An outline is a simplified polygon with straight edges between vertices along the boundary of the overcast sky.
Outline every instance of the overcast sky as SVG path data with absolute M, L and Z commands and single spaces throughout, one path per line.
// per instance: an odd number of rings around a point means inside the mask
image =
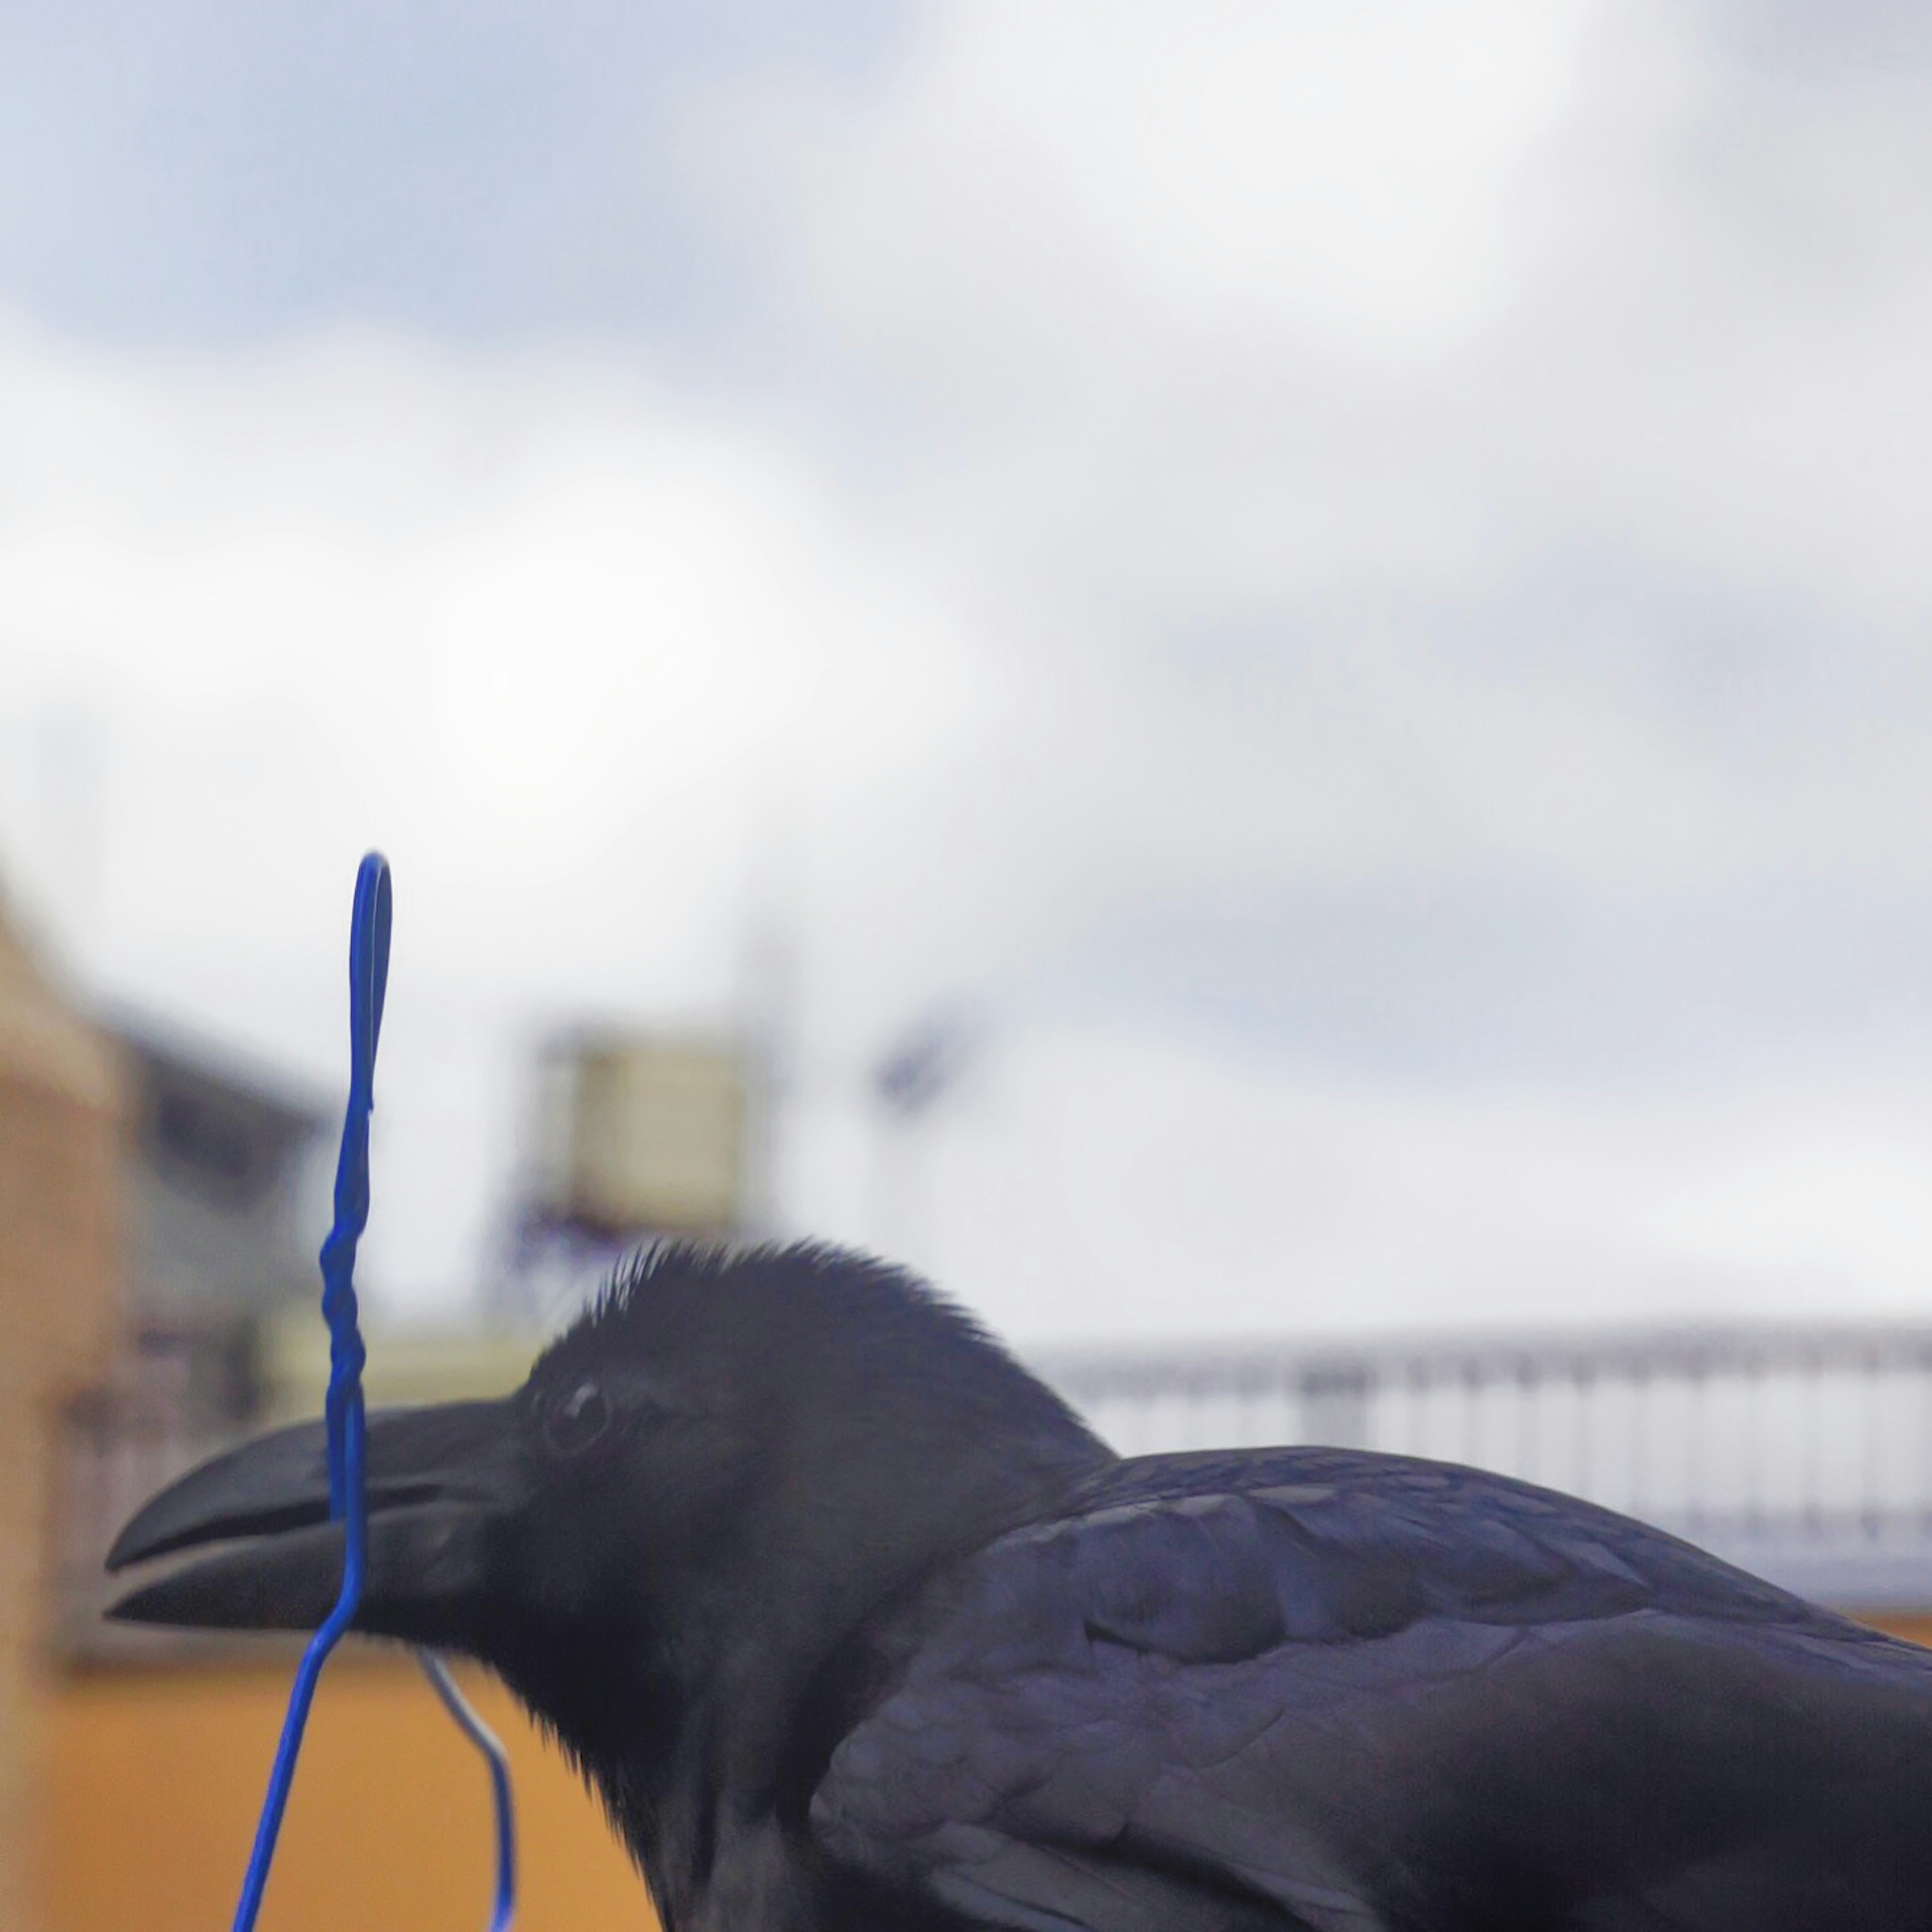
M 14 898 L 88 996 L 161 1013 L 328 1084 L 341 1078 L 343 930 L 356 856 L 379 843 L 397 867 L 398 916 L 369 1270 L 392 1309 L 448 1308 L 478 1278 L 502 1212 L 532 1042 L 575 1016 L 727 1023 L 776 958 L 794 1038 L 777 1175 L 785 1225 L 892 1246 L 1022 1336 L 1060 1337 L 1932 1310 L 1932 26 L 1906 6 L 1324 0 L 1324 4 L 552 6 L 98 1 L 0 15 L 0 855 Z M 969 1016 L 977 1043 L 957 1085 L 914 1130 L 884 1128 L 866 1090 L 878 1056 L 934 1012 Z

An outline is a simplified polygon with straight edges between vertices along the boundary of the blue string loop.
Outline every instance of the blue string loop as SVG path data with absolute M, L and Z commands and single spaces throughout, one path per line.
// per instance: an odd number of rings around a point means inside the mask
M 386 988 L 393 908 L 389 869 L 382 855 L 371 852 L 362 860 L 356 880 L 350 949 L 351 1077 L 335 1179 L 334 1224 L 321 1250 L 322 1310 L 329 1330 L 331 1369 L 325 1408 L 331 1515 L 345 1526 L 342 1580 L 335 1605 L 306 1647 L 296 1674 L 233 1922 L 233 1932 L 254 1932 L 308 1719 L 322 1666 L 352 1622 L 362 1594 L 367 1561 L 366 1425 L 361 1377 L 366 1359 L 353 1278 L 357 1248 L 366 1226 L 370 1205 L 369 1126 L 374 1106 L 374 1075 Z M 418 1652 L 422 1666 L 452 1715 L 484 1755 L 490 1768 L 498 1847 L 496 1899 L 490 1932 L 506 1932 L 514 1909 L 514 1833 L 507 1761 L 500 1745 L 470 1708 L 440 1660 Z

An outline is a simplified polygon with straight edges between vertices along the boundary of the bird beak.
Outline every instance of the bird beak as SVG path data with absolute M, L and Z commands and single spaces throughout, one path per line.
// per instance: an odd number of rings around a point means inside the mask
M 109 1571 L 208 1544 L 234 1544 L 124 1596 L 107 1613 L 119 1621 L 214 1629 L 302 1630 L 315 1628 L 332 1609 L 340 1589 L 346 1539 L 341 1523 L 330 1520 L 325 1426 L 320 1420 L 277 1430 L 205 1463 L 151 1499 L 123 1528 L 106 1559 Z M 368 1564 L 355 1628 L 369 1633 L 461 1647 L 484 1590 L 493 1529 L 522 1499 L 512 1404 L 507 1400 L 373 1412 L 367 1422 Z

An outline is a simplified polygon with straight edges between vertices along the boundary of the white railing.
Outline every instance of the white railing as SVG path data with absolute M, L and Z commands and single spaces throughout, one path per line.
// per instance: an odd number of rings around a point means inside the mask
M 1655 1522 L 1806 1594 L 1849 1608 L 1932 1611 L 1932 1327 L 1741 1328 L 1513 1337 L 1446 1337 L 1304 1346 L 1281 1344 L 1040 1355 L 1034 1364 L 1122 1452 L 1316 1442 L 1414 1454 L 1485 1466 L 1591 1498 Z M 182 1640 L 102 1626 L 100 1558 L 119 1526 L 147 1495 L 232 1436 L 187 1424 L 177 1402 L 140 1390 L 95 1392 L 72 1403 L 62 1419 L 56 1559 L 58 1630 L 75 1654 L 175 1654 Z
M 1738 1328 L 1514 1337 L 1442 1337 L 1295 1348 L 1278 1345 L 1042 1357 L 1036 1365 L 1124 1453 L 1304 1442 L 1359 1447 L 1479 1465 L 1586 1497 L 1662 1526 L 1802 1592 L 1850 1606 L 1932 1609 L 1932 1326 Z

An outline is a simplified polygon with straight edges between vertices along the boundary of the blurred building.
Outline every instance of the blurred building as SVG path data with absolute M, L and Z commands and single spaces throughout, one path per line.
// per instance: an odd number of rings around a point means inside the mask
M 128 1142 L 131 1297 L 145 1316 L 188 1324 L 248 1315 L 311 1291 L 316 1266 L 302 1230 L 303 1190 L 322 1130 L 339 1109 L 338 1103 L 239 1058 L 145 1020 L 123 1018 L 109 1022 L 127 1071 L 130 1129 Z
M 127 1643 L 98 1617 L 106 1588 L 99 1559 L 119 1518 L 200 1451 L 247 1430 L 262 1412 L 269 1391 L 264 1363 L 282 1312 L 313 1305 L 316 1263 L 304 1211 L 329 1107 L 324 1100 L 226 1050 L 148 1019 L 119 1016 L 96 1023 L 95 1035 L 113 1060 L 117 1096 L 116 1190 L 121 1231 L 114 1288 L 115 1348 L 83 1385 L 68 1388 L 46 1423 L 55 1438 L 59 1486 L 53 1529 L 52 1622 L 56 1640 L 68 1655 L 112 1654 Z
M 126 1226 L 118 1286 L 122 1341 L 110 1363 L 62 1396 L 54 1418 L 62 1481 L 56 1528 L 55 1634 L 65 1656 L 94 1662 L 208 1655 L 206 1644 L 104 1624 L 99 1612 L 110 1592 L 100 1559 L 118 1526 L 145 1496 L 200 1458 L 260 1426 L 319 1412 L 328 1372 L 328 1336 L 316 1316 L 317 1248 L 334 1104 L 229 1051 L 146 1019 L 116 1018 L 108 1038 L 118 1072 L 122 1138 L 118 1184 Z M 638 1242 L 668 1234 L 726 1239 L 747 1230 L 752 1102 L 744 1057 L 730 1045 L 656 1034 L 573 1035 L 542 1058 L 528 1189 L 514 1208 L 515 1233 L 506 1270 L 482 1316 L 465 1328 L 375 1337 L 364 1379 L 371 1404 L 496 1394 L 520 1382 L 544 1329 L 572 1308 Z
M 166 1932 L 220 1924 L 231 1910 L 285 1702 L 296 1646 L 284 1640 L 134 1630 L 104 1624 L 101 1556 L 118 1524 L 157 1486 L 254 1428 L 318 1412 L 328 1374 L 328 1339 L 316 1316 L 316 1196 L 326 1180 L 334 1103 L 224 1048 L 142 1018 L 87 1024 L 10 944 L 0 951 L 0 1448 L 31 1480 L 0 1488 L 0 1928 L 6 1932 L 82 1932 L 135 1922 Z M 278 1864 L 270 1912 L 286 1932 L 356 1922 L 458 1928 L 476 1922 L 490 1867 L 489 1802 L 480 1767 L 404 1654 L 351 1642 L 322 1684 Z M 495 1684 L 471 1686 L 514 1760 L 519 1817 L 520 1927 L 652 1923 L 637 1876 L 574 1772 Z M 504 1392 L 526 1373 L 536 1335 L 473 1329 L 374 1337 L 366 1387 L 371 1402 L 430 1402 Z M 622 1082 L 586 1115 L 636 1134 L 639 1116 Z M 654 1202 L 713 1209 L 702 1163 Z M 598 1150 L 593 1128 L 579 1163 L 608 1190 L 628 1172 Z M 588 1210 L 629 1196 L 591 1195 Z
M 116 1342 L 122 1276 L 122 1172 L 118 1153 L 122 1096 L 112 1046 L 64 1002 L 14 931 L 0 919 L 0 1924 L 24 1931 L 40 1924 L 29 1864 L 43 1826 L 44 1760 L 52 1684 L 45 1642 L 50 1598 L 46 1570 L 53 1492 L 53 1418 L 76 1390 L 108 1372 Z
M 122 1060 L 127 1114 L 123 1180 L 127 1223 L 125 1292 L 135 1366 L 151 1388 L 188 1406 L 198 1420 L 214 1425 L 250 1420 L 262 1400 L 256 1365 L 263 1330 L 285 1307 L 312 1304 L 316 1291 L 317 1232 L 307 1210 L 326 1178 L 318 1169 L 337 1103 L 235 1053 L 147 1018 L 118 1016 L 106 1023 Z

